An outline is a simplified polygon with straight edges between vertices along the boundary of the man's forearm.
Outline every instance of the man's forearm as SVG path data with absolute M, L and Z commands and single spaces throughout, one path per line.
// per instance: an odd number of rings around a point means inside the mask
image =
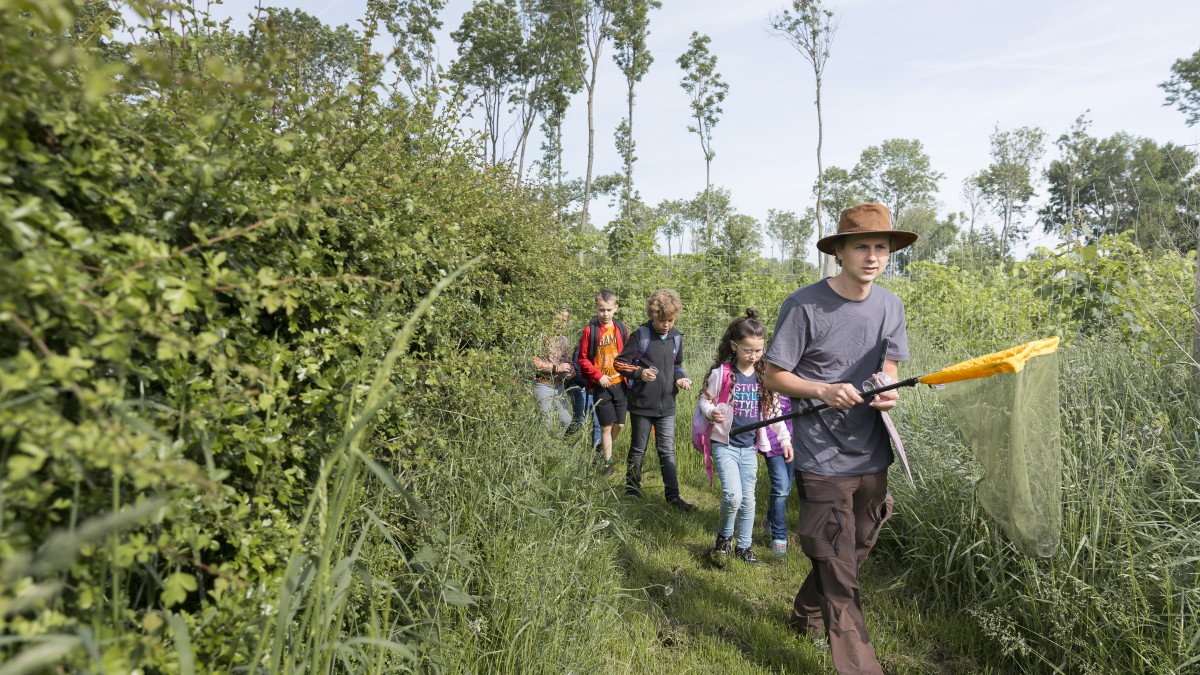
M 791 372 L 784 370 L 769 362 L 766 366 L 766 385 L 768 389 L 795 398 L 822 399 L 828 385 L 824 383 L 810 381 L 800 377 Z

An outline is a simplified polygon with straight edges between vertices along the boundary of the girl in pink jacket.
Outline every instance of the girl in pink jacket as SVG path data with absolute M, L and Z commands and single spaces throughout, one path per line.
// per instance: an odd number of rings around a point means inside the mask
M 792 449 L 788 427 L 782 422 L 730 437 L 730 429 L 779 415 L 778 397 L 763 386 L 765 366 L 764 355 L 766 332 L 756 309 L 748 308 L 745 314 L 729 324 L 718 346 L 715 364 L 705 378 L 703 391 L 698 403 L 702 413 L 711 423 L 707 435 L 711 450 L 712 462 L 722 486 L 722 496 L 715 546 L 710 557 L 715 565 L 724 566 L 731 555 L 752 565 L 759 562 L 750 545 L 755 513 L 755 490 L 759 452 L 765 453 L 771 450 L 768 428 L 783 448 L 786 461 L 792 461 Z M 735 530 L 737 534 L 736 548 L 733 541 Z

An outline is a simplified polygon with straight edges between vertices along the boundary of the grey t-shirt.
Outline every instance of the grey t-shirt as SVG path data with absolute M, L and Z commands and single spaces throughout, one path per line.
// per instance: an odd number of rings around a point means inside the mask
M 890 338 L 887 359 L 903 362 L 909 358 L 903 303 L 895 294 L 879 286 L 873 286 L 866 300 L 855 301 L 842 298 L 823 280 L 793 292 L 783 303 L 766 357 L 767 361 L 806 380 L 826 383 L 849 382 L 857 389 L 877 371 L 883 337 Z M 885 470 L 893 461 L 891 446 L 879 412 L 865 403 L 848 410 L 829 409 L 797 418 L 794 425 L 793 438 L 796 470 L 829 476 L 857 476 Z M 792 399 L 793 410 L 822 403 L 818 400 Z

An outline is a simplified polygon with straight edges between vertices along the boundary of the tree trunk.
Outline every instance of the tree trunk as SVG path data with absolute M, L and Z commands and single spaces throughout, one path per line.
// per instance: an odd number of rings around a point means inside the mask
M 711 188 L 711 159 L 706 151 L 706 179 L 705 202 L 705 249 L 710 248 L 712 243 L 711 210 L 710 198 Z
M 823 121 L 821 103 L 821 77 L 814 65 L 814 71 L 816 86 L 816 104 L 818 123 L 818 139 L 816 154 L 818 171 L 817 184 L 817 196 L 815 213 L 817 222 L 817 235 L 818 239 L 822 238 L 827 235 L 823 220 L 823 163 L 822 159 L 823 139 Z M 836 275 L 836 263 L 833 255 L 819 254 L 819 263 L 818 268 L 820 277 L 829 277 Z
M 588 157 L 583 199 L 583 205 L 580 224 L 580 233 L 589 220 L 590 191 L 592 186 L 594 153 L 594 94 L 597 76 L 601 42 L 598 41 L 592 56 L 592 64 L 590 81 L 587 87 L 588 145 Z
M 1193 393 L 1200 397 L 1200 223 L 1196 224 L 1196 250 L 1198 254 L 1195 265 L 1195 283 L 1193 317 L 1194 321 L 1192 346 L 1193 372 Z
M 633 119 L 634 97 L 634 83 L 633 79 L 628 79 L 628 85 L 627 100 L 628 106 L 626 150 L 626 158 L 625 215 L 627 222 L 632 223 L 632 177 L 633 169 L 632 165 L 633 157 Z
M 524 125 L 520 142 L 518 169 L 516 177 L 516 184 L 518 188 L 522 184 L 524 161 L 528 138 L 531 130 L 532 122 L 532 117 L 529 124 Z
M 492 140 L 491 165 L 497 165 L 499 156 L 498 153 L 498 142 L 500 134 L 499 129 L 499 123 L 501 111 L 501 103 L 500 96 L 497 94 L 493 112 L 492 135 Z
M 588 156 L 583 198 L 583 203 L 580 224 L 580 231 L 582 232 L 589 219 L 590 192 L 592 183 L 594 154 L 594 99 L 595 71 L 594 69 L 591 84 L 588 89 L 587 109 L 588 125 Z
M 561 190 L 563 173 L 562 166 L 562 120 L 561 116 L 556 120 L 555 127 L 555 144 L 556 166 L 556 186 Z

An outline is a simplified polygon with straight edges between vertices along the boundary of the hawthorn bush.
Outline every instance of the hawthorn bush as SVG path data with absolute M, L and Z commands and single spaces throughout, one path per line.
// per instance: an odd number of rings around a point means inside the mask
M 274 86 L 299 58 L 266 21 L 244 35 L 181 6 L 132 2 L 148 27 L 124 44 L 112 38 L 117 19 L 103 3 L 0 1 L 0 81 L 0 514 L 0 659 L 30 667 L 64 661 L 72 669 L 216 669 L 350 658 L 339 641 L 352 621 L 372 627 L 376 658 L 424 659 L 420 627 L 438 602 L 470 602 L 470 591 L 441 570 L 407 564 L 416 551 L 434 557 L 449 546 L 403 476 L 438 466 L 437 426 L 507 369 L 488 353 L 527 340 L 532 328 L 523 320 L 570 289 L 569 270 L 542 264 L 568 255 L 551 209 L 518 188 L 504 170 L 476 167 L 472 142 L 455 131 L 448 104 L 436 111 L 387 94 L 380 57 L 362 49 L 347 84 L 295 90 Z M 371 563 L 392 577 L 352 580 L 336 566 L 361 569 L 360 549 L 390 540 L 391 554 Z M 397 521 L 370 525 L 362 505 L 384 492 L 399 498 Z M 417 305 L 459 270 L 433 305 Z

